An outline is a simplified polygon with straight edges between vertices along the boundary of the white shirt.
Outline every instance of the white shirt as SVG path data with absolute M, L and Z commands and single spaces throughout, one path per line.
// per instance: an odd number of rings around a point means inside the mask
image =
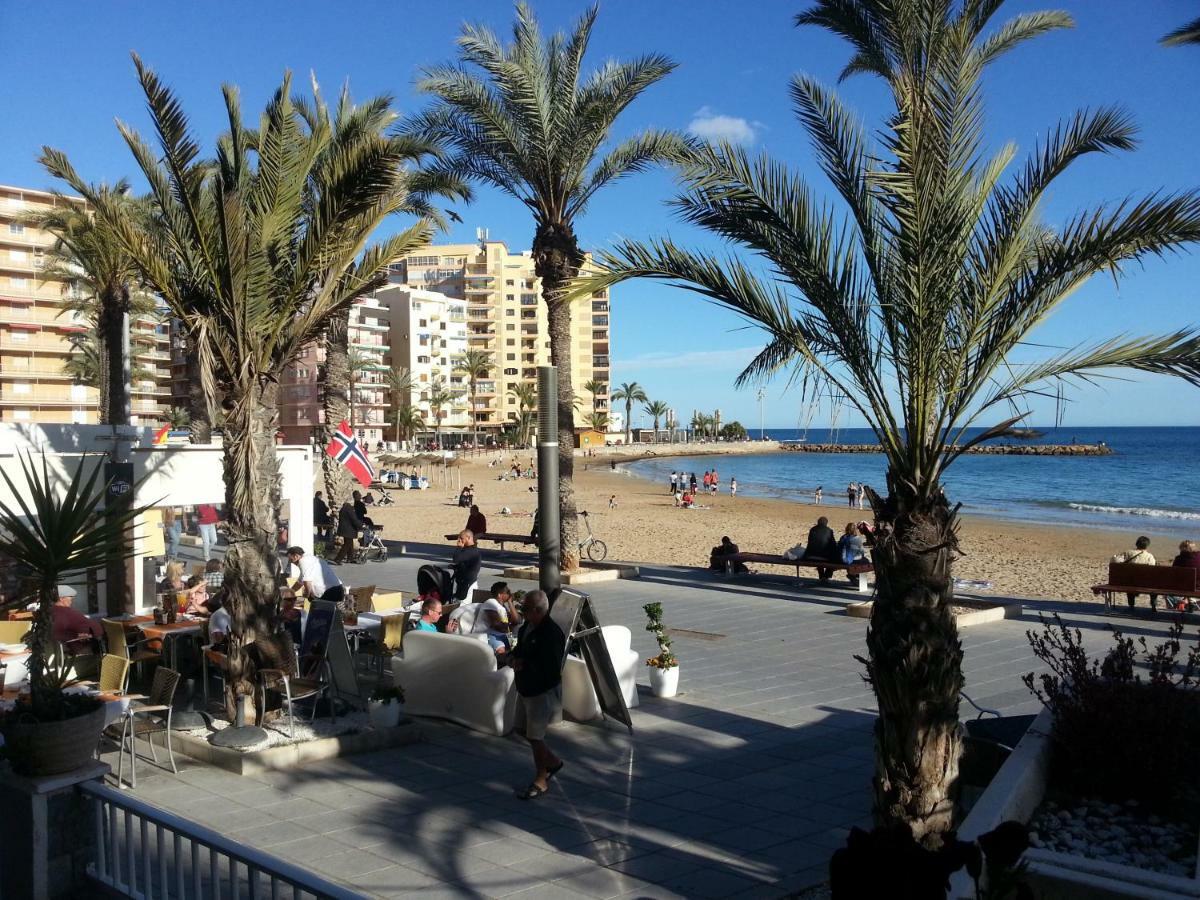
M 475 612 L 474 621 L 471 629 L 472 633 L 485 633 L 489 631 L 490 627 L 486 613 L 490 611 L 496 613 L 501 621 L 507 623 L 508 619 L 506 611 L 501 603 L 496 598 L 489 598 L 479 604 Z
M 225 635 L 230 634 L 231 622 L 231 617 L 226 607 L 222 606 L 221 608 L 212 614 L 209 620 L 209 630 L 210 638 L 213 638 L 218 633 Z
M 313 554 L 305 554 L 299 560 L 300 580 L 308 583 L 311 587 L 313 599 L 319 599 L 329 588 L 342 585 L 340 579 L 326 560 Z

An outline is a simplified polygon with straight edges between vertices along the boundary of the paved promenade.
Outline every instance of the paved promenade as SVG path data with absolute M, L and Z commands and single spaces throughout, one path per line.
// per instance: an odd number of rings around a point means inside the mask
M 349 757 L 287 773 L 246 779 L 184 760 L 178 777 L 140 765 L 138 796 L 358 889 L 366 896 L 565 898 L 782 896 L 824 880 L 828 856 L 854 824 L 869 825 L 874 699 L 853 654 L 863 653 L 867 622 L 842 612 L 861 596 L 844 588 L 796 587 L 791 578 L 725 581 L 694 570 L 644 567 L 642 579 L 588 586 L 602 623 L 630 626 L 636 650 L 650 657 L 655 647 L 640 606 L 652 600 L 663 602 L 666 624 L 676 631 L 674 648 L 681 660 L 681 696 L 657 701 L 644 689 L 631 736 L 616 726 L 563 724 L 549 737 L 567 763 L 548 796 L 529 803 L 512 797 L 531 778 L 528 746 L 518 737 L 499 739 L 426 719 L 419 724 L 428 740 L 401 749 Z M 1035 666 L 1023 632 L 1037 622 L 1031 617 L 965 629 L 967 690 L 978 703 L 1013 714 L 1037 710 L 1018 677 Z M 409 545 L 410 555 L 379 564 L 340 568 L 346 581 L 409 590 L 419 564 L 444 557 L 440 548 Z M 1101 646 L 1103 619 L 1080 618 L 1095 648 Z M 488 553 L 482 586 L 499 576 L 502 559 Z

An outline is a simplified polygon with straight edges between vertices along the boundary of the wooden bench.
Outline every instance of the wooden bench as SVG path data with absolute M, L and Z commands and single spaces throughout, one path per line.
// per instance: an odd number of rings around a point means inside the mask
M 790 559 L 782 555 L 745 552 L 720 557 L 724 564 L 724 574 L 732 575 L 738 563 L 752 563 L 768 565 L 794 566 L 797 580 L 800 580 L 800 567 L 819 568 L 844 571 L 849 575 L 860 575 L 873 572 L 873 566 L 869 560 L 864 560 L 850 564 L 833 561 L 820 560 L 813 558 Z M 865 590 L 866 579 L 859 579 L 859 590 Z
M 505 544 L 509 543 L 522 545 L 537 544 L 537 539 L 528 534 L 509 534 L 486 532 L 474 535 L 477 543 L 484 540 L 499 544 L 501 552 L 505 550 Z M 455 532 L 443 535 L 448 540 L 457 540 L 459 533 Z
M 1107 612 L 1112 610 L 1115 594 L 1148 594 L 1181 596 L 1194 599 L 1200 597 L 1197 583 L 1199 570 L 1194 568 L 1110 562 L 1108 572 L 1107 583 L 1091 586 L 1093 594 L 1103 596 Z

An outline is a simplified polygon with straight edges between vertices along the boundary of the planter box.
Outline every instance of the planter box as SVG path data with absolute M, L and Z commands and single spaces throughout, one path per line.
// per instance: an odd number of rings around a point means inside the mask
M 989 599 L 954 597 L 953 605 L 965 609 L 955 613 L 956 627 L 963 628 L 1013 618 L 1018 618 L 1022 611 L 1022 600 L 1015 598 L 1003 598 Z M 870 618 L 874 600 L 851 604 L 846 607 L 846 614 L 853 617 Z
M 1023 857 L 1027 865 L 1027 878 L 1037 897 L 1047 900 L 1106 900 L 1118 898 L 1144 898 L 1158 900 L 1189 900 L 1200 897 L 1200 865 L 1192 878 L 1183 878 L 1069 854 L 1030 848 Z M 1044 708 L 965 819 L 958 832 L 961 840 L 974 840 L 1008 819 L 1028 823 L 1045 797 L 1051 752 L 1052 715 Z M 962 900 L 975 897 L 974 885 L 964 871 L 952 877 L 950 898 Z
M 562 583 L 568 585 L 583 584 L 624 579 L 637 579 L 640 575 L 640 570 L 636 565 L 610 562 L 596 562 L 581 559 L 579 571 L 560 573 Z M 537 581 L 539 577 L 539 570 L 537 565 L 507 567 L 502 573 L 505 578 Z
M 288 769 L 311 762 L 402 746 L 420 741 L 422 737 L 421 731 L 412 719 L 406 719 L 395 728 L 370 730 L 263 749 L 258 751 L 244 752 L 212 746 L 207 739 L 180 732 L 172 733 L 172 745 L 176 751 L 199 761 L 208 763 L 236 774 L 253 776 L 269 771 Z

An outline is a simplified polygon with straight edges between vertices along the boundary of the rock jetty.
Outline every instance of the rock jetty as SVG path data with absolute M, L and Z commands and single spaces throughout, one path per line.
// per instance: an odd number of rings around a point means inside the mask
M 1111 448 L 1104 443 L 1098 444 L 990 444 L 978 445 L 970 448 L 965 452 L 969 454 L 994 455 L 1065 456 L 1106 456 L 1112 453 Z M 878 444 L 843 444 L 791 442 L 780 442 L 781 449 L 792 452 L 829 454 L 846 453 L 878 453 L 882 451 Z

